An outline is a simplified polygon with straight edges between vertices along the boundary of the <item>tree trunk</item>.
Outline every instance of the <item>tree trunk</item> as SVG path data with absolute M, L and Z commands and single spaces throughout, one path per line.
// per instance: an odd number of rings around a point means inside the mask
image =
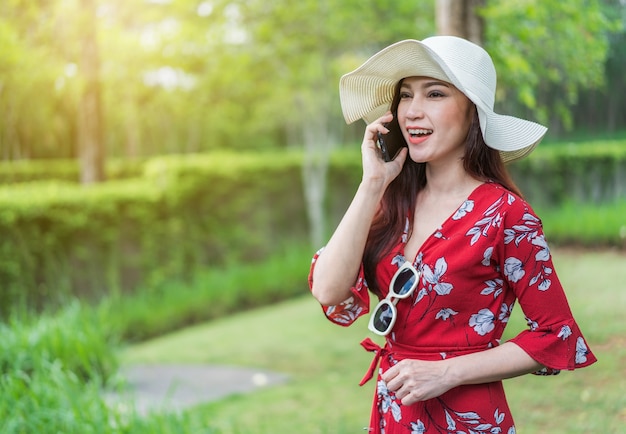
M 105 177 L 104 170 L 104 153 L 100 80 L 100 65 L 96 29 L 95 0 L 81 0 L 82 19 L 79 26 L 83 36 L 79 66 L 83 80 L 83 86 L 79 104 L 78 123 L 77 130 L 81 178 L 82 184 L 90 184 L 103 181 Z
M 303 182 L 307 213 L 310 231 L 310 242 L 314 248 L 322 247 L 325 239 L 326 224 L 324 203 L 326 194 L 327 178 L 332 142 L 328 137 L 326 125 L 325 114 L 320 114 L 317 119 L 306 124 L 304 128 L 305 155 L 303 165 Z
M 330 101 L 325 101 L 316 110 L 306 103 L 304 97 L 296 96 L 294 105 L 303 113 L 307 113 L 307 121 L 302 123 L 301 139 L 304 143 L 304 158 L 302 169 L 303 186 L 308 220 L 310 241 L 313 248 L 320 248 L 325 241 L 326 233 L 325 202 L 328 170 L 331 153 L 335 143 L 329 132 L 328 106 Z
M 484 24 L 482 18 L 477 14 L 478 9 L 484 5 L 484 0 L 436 0 L 435 10 L 436 12 L 436 18 L 437 34 L 442 35 L 458 36 L 469 40 L 479 45 L 483 45 L 483 32 Z

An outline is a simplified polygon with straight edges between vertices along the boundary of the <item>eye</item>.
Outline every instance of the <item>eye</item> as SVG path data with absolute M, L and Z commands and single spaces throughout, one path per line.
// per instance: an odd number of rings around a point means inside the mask
M 432 90 L 432 91 L 428 93 L 428 97 L 431 98 L 440 98 L 445 96 L 445 95 L 442 91 L 438 90 Z
M 408 92 L 400 92 L 400 99 L 408 99 L 412 98 L 411 94 Z

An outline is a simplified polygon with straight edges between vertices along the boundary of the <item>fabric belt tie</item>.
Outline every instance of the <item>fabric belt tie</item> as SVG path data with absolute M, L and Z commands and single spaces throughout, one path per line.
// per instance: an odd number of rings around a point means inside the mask
M 435 348 L 429 349 L 419 348 L 409 348 L 396 345 L 393 352 L 387 346 L 383 347 L 380 346 L 368 337 L 361 342 L 361 346 L 369 352 L 376 353 L 367 372 L 359 384 L 362 386 L 370 380 L 374 375 L 376 369 L 382 357 L 389 354 L 393 353 L 395 358 L 403 359 L 406 358 L 418 358 L 421 360 L 440 360 L 444 357 L 454 357 L 483 351 L 491 347 L 498 346 L 498 342 L 491 342 L 487 345 L 480 345 L 460 349 L 456 348 Z
M 369 352 L 374 352 L 375 355 L 372 361 L 368 370 L 363 378 L 358 385 L 362 386 L 368 382 L 372 378 L 382 356 L 383 356 L 389 352 L 386 349 L 381 347 L 369 338 L 365 338 L 361 343 L 361 347 L 362 346 Z

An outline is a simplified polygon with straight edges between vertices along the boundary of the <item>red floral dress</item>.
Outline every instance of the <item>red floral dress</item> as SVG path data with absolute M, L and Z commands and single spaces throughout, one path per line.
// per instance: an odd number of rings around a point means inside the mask
M 410 297 L 397 303 L 398 319 L 382 348 L 367 338 L 361 344 L 376 355 L 362 385 L 372 376 L 380 363 L 369 431 L 384 434 L 407 433 L 515 433 L 514 423 L 501 382 L 456 387 L 436 398 L 404 407 L 379 376 L 401 359 L 439 360 L 484 350 L 498 345 L 517 299 L 530 327 L 511 340 L 546 368 L 536 374 L 553 375 L 564 369 L 570 370 L 590 365 L 596 361 L 573 317 L 561 284 L 555 272 L 539 219 L 527 203 L 498 184 L 485 183 L 475 189 L 462 205 L 424 243 L 412 263 L 422 273 L 419 285 Z M 323 307 L 326 316 L 335 323 L 347 326 L 369 311 L 369 295 L 362 269 L 352 290 L 353 296 L 340 305 Z M 386 297 L 391 278 L 405 259 L 403 254 L 407 236 L 406 232 L 392 252 L 377 265 L 376 274 L 379 286 Z M 310 279 L 318 252 L 313 260 Z

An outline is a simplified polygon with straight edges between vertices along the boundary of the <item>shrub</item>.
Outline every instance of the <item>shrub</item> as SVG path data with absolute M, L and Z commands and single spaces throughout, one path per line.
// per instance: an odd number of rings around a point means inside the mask
M 600 141 L 574 144 L 561 144 L 557 146 L 540 146 L 528 158 L 510 164 L 510 170 L 515 180 L 526 196 L 535 206 L 556 207 L 567 201 L 600 204 L 626 200 L 626 141 Z
M 18 160 L 20 161 L 0 162 L 0 185 L 5 184 L 13 184 L 26 183 L 38 181 L 56 181 L 78 183 L 80 178 L 80 169 L 78 160 Z M 143 167 L 144 160 L 138 159 L 132 160 L 112 160 L 107 162 L 106 169 L 107 179 L 111 180 L 133 178 L 141 175 Z
M 596 205 L 592 204 L 582 205 L 571 200 L 558 207 L 549 207 L 538 209 L 549 240 L 553 240 L 556 244 L 589 247 L 613 247 L 626 249 L 626 200 L 617 202 Z
M 115 434 L 177 434 L 181 432 L 210 433 L 214 431 L 199 423 L 199 419 L 184 413 L 143 415 L 138 412 L 133 403 L 125 398 L 104 392 L 103 385 L 108 385 L 107 390 L 114 391 L 114 381 L 117 368 L 117 340 L 109 327 L 103 325 L 110 320 L 110 312 L 94 310 L 74 301 L 65 308 L 54 314 L 46 313 L 37 317 L 26 314 L 13 314 L 7 324 L 0 325 L 0 432 L 7 434 L 35 433 L 40 434 L 86 434 L 90 433 Z
M 17 370 L 9 370 L 0 377 L 0 431 L 4 434 L 22 434 L 26 433 L 49 434 L 63 433 L 68 434 L 172 434 L 187 433 L 210 434 L 216 432 L 201 423 L 200 418 L 187 413 L 176 413 L 143 415 L 138 412 L 133 403 L 120 400 L 107 399 L 97 382 L 84 382 L 70 370 L 57 361 L 45 359 L 38 363 L 37 369 L 28 373 Z
M 268 153 L 226 153 L 159 157 L 143 162 L 142 177 L 107 182 L 87 188 L 70 182 L 35 182 L 0 188 L 0 282 L 4 283 L 0 297 L 0 314 L 17 305 L 39 308 L 59 303 L 66 295 L 88 300 L 98 300 L 105 296 L 120 297 L 142 290 L 155 291 L 164 284 L 176 281 L 188 286 L 205 268 L 217 268 L 234 261 L 258 262 L 292 244 L 308 245 L 308 226 L 302 184 L 302 153 L 296 152 Z M 511 165 L 512 173 L 533 206 L 549 209 L 570 199 L 577 203 L 607 204 L 626 201 L 626 145 L 623 141 L 539 147 L 529 158 Z M 358 147 L 338 151 L 332 154 L 326 208 L 329 229 L 335 227 L 346 209 L 362 176 L 361 161 Z
M 222 317 L 229 314 L 279 301 L 308 292 L 307 277 L 312 251 L 304 246 L 297 245 L 292 248 L 281 251 L 259 262 L 250 263 L 236 261 L 220 267 L 198 271 L 190 282 L 175 281 L 163 284 L 158 289 L 141 291 L 118 298 L 113 297 L 106 300 L 109 321 L 117 327 L 119 335 L 126 341 L 136 341 L 158 336 L 186 326 Z
M 146 175 L 141 179 L 118 181 L 87 187 L 65 183 L 31 183 L 9 188 L 0 188 L 0 279 L 4 286 L 0 298 L 0 310 L 18 304 L 39 307 L 56 303 L 66 295 L 76 295 L 83 299 L 97 299 L 105 295 L 117 295 L 143 287 L 154 287 L 172 280 L 189 281 L 196 272 L 210 266 L 218 266 L 232 260 L 256 261 L 274 252 L 291 241 L 306 239 L 306 224 L 299 172 L 300 156 L 295 154 L 276 159 L 273 155 L 259 156 L 216 155 L 206 156 L 165 157 L 152 160 L 146 167 Z
M 49 369 L 50 364 L 58 364 L 64 369 L 73 373 L 78 380 L 85 382 L 96 379 L 105 382 L 117 370 L 118 364 L 115 353 L 118 341 L 114 331 L 107 324 L 108 320 L 106 312 L 83 308 L 77 301 L 73 301 L 64 308 L 54 313 L 45 313 L 37 315 L 25 313 L 13 313 L 7 323 L 0 323 L 0 373 L 20 372 L 27 376 L 35 372 Z

